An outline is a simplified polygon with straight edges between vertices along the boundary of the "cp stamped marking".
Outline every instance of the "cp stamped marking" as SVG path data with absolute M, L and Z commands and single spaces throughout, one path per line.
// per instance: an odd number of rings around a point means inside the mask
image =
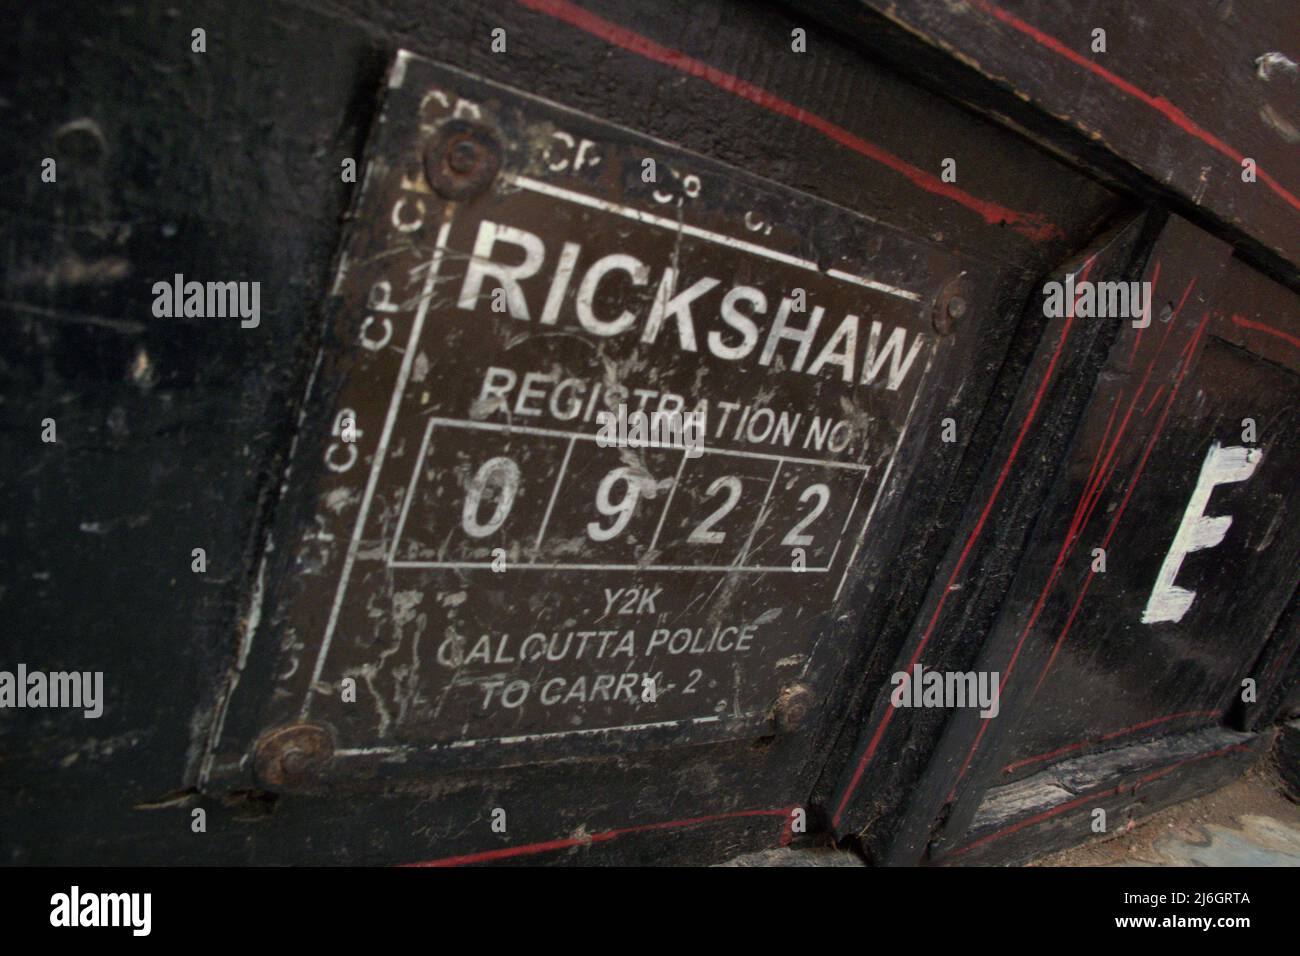
M 267 707 L 264 726 L 300 719 L 331 726 L 338 757 L 476 753 L 474 763 L 563 756 L 556 743 L 611 739 L 618 748 L 751 735 L 764 729 L 781 691 L 806 676 L 878 508 L 892 495 L 891 472 L 945 343 L 928 322 L 937 287 L 959 272 L 951 257 L 848 212 L 596 120 L 402 53 L 395 64 L 329 303 L 330 322 L 351 344 L 320 374 L 307 414 L 329 433 L 300 443 L 288 486 L 315 514 L 295 542 L 295 578 L 276 587 L 282 654 L 275 698 L 300 701 L 293 715 Z

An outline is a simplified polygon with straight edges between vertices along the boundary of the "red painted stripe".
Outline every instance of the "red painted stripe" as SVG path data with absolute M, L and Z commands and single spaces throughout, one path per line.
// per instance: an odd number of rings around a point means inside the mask
M 968 536 L 952 572 L 939 598 L 929 623 L 904 672 L 910 675 L 934 630 L 946 600 L 975 542 L 981 534 L 984 526 L 1017 457 L 1022 443 L 1034 419 L 1063 350 L 1074 320 L 1073 304 L 1068 312 L 1055 349 L 1008 455 L 1001 469 L 990 494 L 974 527 Z M 832 826 L 838 826 L 844 810 L 881 741 L 895 711 L 892 706 L 887 708 L 856 767 L 832 817 Z M 1081 281 L 1087 279 L 1095 260 L 1095 256 L 1088 259 L 1081 272 Z
M 556 850 L 607 842 L 625 835 L 680 828 L 719 821 L 753 817 L 786 817 L 780 840 L 781 845 L 787 845 L 790 841 L 794 807 L 775 809 L 738 811 L 634 826 L 599 832 L 585 836 L 559 839 L 437 859 L 429 861 L 403 864 L 407 867 L 451 867 L 550 852 Z
M 1093 513 L 1119 462 L 1117 452 L 1131 419 L 1135 406 L 1145 390 L 1172 328 L 1196 282 L 1194 276 L 1187 286 L 1169 320 L 1156 352 L 1148 363 L 1142 380 L 1130 403 L 1100 470 L 1096 474 L 1096 481 L 1086 493 L 1088 503 L 1075 533 L 1076 540 L 1081 537 L 1090 522 Z M 1110 428 L 1109 423 L 1101 441 L 1104 446 Z M 1156 395 L 1164 388 L 1161 384 Z M 1068 532 L 1066 542 L 1071 540 Z M 1044 598 L 1045 594 L 1040 596 L 1040 601 Z
M 1102 470 L 1098 474 L 1098 480 L 1091 491 L 1088 504 L 1079 531 L 1081 536 L 1090 523 L 1093 514 L 1105 490 L 1109 486 L 1120 461 L 1117 453 L 1131 421 L 1134 410 L 1148 383 L 1148 378 L 1157 361 L 1154 357 L 1149 364 L 1143 379 L 1131 400 L 1103 464 Z
M 1094 459 L 1093 466 L 1089 473 L 1085 491 L 1086 493 L 1095 479 L 1100 477 L 1101 471 L 1097 466 L 1100 462 L 1102 453 L 1105 447 L 1106 441 L 1110 434 L 1118 408 L 1122 400 L 1123 395 L 1122 390 L 1117 394 L 1105 429 L 1098 447 L 1098 452 Z
M 832 122 L 747 81 L 713 67 L 682 52 L 662 45 L 627 28 L 598 16 L 566 0 L 517 0 L 526 8 L 558 19 L 614 45 L 707 82 L 725 91 L 813 129 L 839 144 L 876 162 L 903 176 L 916 187 L 951 200 L 977 213 L 989 224 L 1005 223 L 1034 242 L 1064 237 L 1064 232 L 1040 214 L 1020 212 L 973 195 L 910 163 Z
M 1194 276 L 1186 287 L 1177 305 L 1172 312 L 1155 353 L 1147 364 L 1142 380 L 1132 399 L 1100 470 L 1097 474 L 1097 481 L 1088 494 L 1088 503 L 1078 529 L 1080 537 L 1087 527 L 1104 490 L 1108 485 L 1120 461 L 1116 454 L 1129 425 L 1135 408 L 1149 382 L 1152 373 L 1158 362 L 1169 335 L 1196 282 Z M 1163 384 L 1157 392 L 1163 389 Z
M 1134 791 L 1154 780 L 1165 776 L 1182 766 L 1187 764 L 1233 752 L 1246 750 L 1251 745 L 1248 743 L 1239 743 L 1221 748 L 1217 750 L 1183 759 L 1154 772 L 1148 774 L 1138 779 L 1133 786 Z
M 1183 362 L 1157 424 L 1145 448 L 1133 478 L 1101 544 L 1103 550 L 1107 548 L 1140 479 L 1149 456 L 1162 431 L 1184 378 L 1192 363 L 1191 358 L 1202 335 L 1210 316 L 1208 310 L 1184 350 Z M 1034 694 L 1038 691 L 1052 666 L 1072 624 L 1095 573 L 1091 568 L 1072 610 L 1035 687 Z
M 1107 734 L 1091 740 L 1073 743 L 1063 747 L 1014 762 L 1002 768 L 1003 774 L 1010 774 L 1023 767 L 1054 758 L 1073 751 L 1105 742 L 1161 724 L 1184 718 L 1218 716 L 1220 712 L 1212 709 L 1202 711 L 1188 711 L 1151 719 Z
M 1063 569 L 1065 561 L 1073 550 L 1073 545 L 1082 533 L 1085 519 L 1085 508 L 1091 499 L 1095 481 L 1100 481 L 1102 470 L 1098 467 L 1101 462 L 1106 438 L 1111 431 L 1121 395 L 1113 405 L 1104 434 L 1091 464 L 1088 478 L 1078 500 L 1071 522 L 1049 574 L 1047 581 L 1042 590 L 1004 672 L 998 693 L 1005 688 L 1006 682 L 1014 668 L 1024 641 L 1043 609 L 1047 597 Z
M 1082 524 L 1094 484 L 1100 480 L 1102 472 L 1100 467 L 1108 438 L 1123 396 L 1121 391 L 1112 404 L 1112 409 L 1102 437 L 1092 461 L 1069 525 L 1056 559 L 1050 571 L 1048 581 L 1040 595 L 1039 602 L 1058 578 L 1065 559 L 1071 551 L 1074 543 L 1082 533 Z M 1033 614 L 1031 620 L 1038 615 Z
M 1293 346 L 1300 348 L 1300 338 L 1262 323 L 1247 319 L 1234 313 L 1231 317 L 1233 324 L 1237 326 L 1262 332 L 1282 339 Z
M 1155 264 L 1151 281 L 1151 294 L 1147 303 L 1147 308 L 1144 314 L 1145 325 L 1137 329 L 1127 367 L 1131 368 L 1137 353 L 1145 327 L 1149 327 L 1162 262 L 1158 259 Z
M 986 0 L 970 0 L 974 6 L 1030 38 L 1040 45 L 1099 77 L 1117 89 L 1155 110 L 1184 132 L 1203 142 L 1238 165 L 1243 161 L 1244 155 L 1195 123 L 1180 109 L 1165 98 L 1152 95 L 1071 49 L 1062 42 Z M 1300 210 L 1300 200 L 1257 165 L 1256 170 L 1257 177 L 1294 209 Z
M 986 844 L 1006 837 L 1018 831 L 1045 821 L 1091 801 L 1103 799 L 1120 793 L 1122 788 L 1118 786 L 1106 790 L 1088 794 L 1077 798 L 1040 813 L 967 844 L 951 853 L 950 857 L 958 857 Z
M 1105 438 L 1109 435 L 1119 403 L 1118 398 L 1113 407 L 1104 435 L 1091 465 L 1088 479 L 1081 494 L 1069 527 L 1050 571 L 1049 575 L 1001 678 L 999 689 L 1000 696 L 1015 667 L 1024 642 L 1040 615 L 1051 589 L 1059 578 L 1067 559 L 1083 530 L 1085 517 L 1085 507 L 1091 499 L 1094 479 L 1100 481 L 1101 471 L 1098 467 L 1105 444 Z M 974 747 L 958 774 L 958 782 L 962 778 Z
M 1130 402 L 1129 406 L 1101 467 L 1096 474 L 1096 483 L 1089 489 L 1085 488 L 1085 497 L 1088 503 L 1076 530 L 1073 524 L 1062 546 L 1063 553 L 1068 546 L 1072 553 L 1071 534 L 1076 542 L 1080 538 L 1090 522 L 1093 512 L 1119 463 L 1116 453 L 1127 428 L 1138 400 L 1143 393 L 1162 352 L 1169 335 L 1196 281 L 1194 276 L 1185 289 L 1176 308 L 1172 312 L 1156 351 L 1148 363 L 1142 381 Z M 1055 578 L 1050 576 L 1041 593 L 1029 623 L 1021 635 L 1000 681 L 1000 692 L 1005 687 L 1016 664 L 1023 644 L 1059 574 Z M 988 722 L 982 722 L 974 740 L 960 768 L 948 797 L 949 804 L 955 799 L 957 786 L 964 777 L 981 743 L 988 726 Z M 1110 428 L 1109 423 L 1102 439 L 1103 447 Z M 1073 622 L 1073 609 L 1068 622 Z M 1088 586 L 1085 582 L 1084 593 Z M 1074 610 L 1079 606 L 1077 601 Z
M 1131 420 L 1134 409 L 1146 385 L 1146 377 L 1133 396 L 1113 440 L 1097 476 L 1097 480 L 1090 491 L 1088 501 L 1079 529 L 1080 536 L 1086 530 L 1096 507 L 1115 472 L 1119 462 L 1118 451 Z M 1148 375 L 1154 364 L 1154 359 L 1148 367 Z
M 1185 288 L 1177 306 L 1173 309 L 1155 353 L 1148 363 L 1141 382 L 1130 404 L 1103 468 L 1106 477 L 1096 488 L 1085 515 L 1080 532 L 1089 524 L 1094 510 L 1099 501 L 1104 488 L 1108 486 L 1119 463 L 1119 459 L 1115 454 L 1128 427 L 1135 407 L 1149 383 L 1151 375 L 1157 364 L 1170 334 L 1197 280 L 1194 276 Z M 1163 383 L 1156 392 L 1163 390 Z
M 1129 408 L 1099 469 L 1090 485 L 1086 488 L 1085 501 L 1075 534 L 1076 541 L 1081 538 L 1089 523 L 1097 502 L 1114 473 L 1115 465 L 1115 454 L 1131 415 L 1135 399 L 1130 402 Z M 1124 398 L 1122 389 L 1117 395 L 1112 418 Z M 1103 445 L 1109 434 L 1109 427 L 1103 437 Z M 1140 386 L 1137 394 L 1141 393 Z
M 1111 415 L 1095 456 L 1069 528 L 1063 540 L 1056 559 L 1028 620 L 1003 671 L 999 686 L 999 699 L 1001 699 L 1027 637 L 1033 628 L 1046 602 L 1048 596 L 1063 570 L 1065 560 L 1073 550 L 1073 545 L 1081 536 L 1091 512 L 1094 476 L 1099 483 L 1105 466 L 1098 470 L 1098 464 L 1122 397 L 1120 394 L 1113 405 Z M 946 799 L 948 805 L 955 801 L 958 787 L 968 769 L 989 725 L 985 720 L 980 723 L 977 733 L 964 759 Z M 1089 504 L 1085 515 L 1085 504 Z
M 1149 413 L 1151 409 L 1158 400 L 1163 390 L 1163 382 L 1153 395 L 1150 401 L 1144 409 L 1142 413 L 1144 417 Z
M 1162 345 L 1164 340 L 1168 337 L 1169 331 L 1172 327 L 1175 320 L 1181 311 L 1197 281 L 1195 275 L 1189 283 L 1179 301 L 1178 305 L 1173 311 L 1168 322 L 1164 338 L 1162 338 Z
M 1125 783 L 1105 790 L 1087 794 L 992 833 L 949 853 L 949 858 L 957 857 L 988 843 L 1005 837 L 1025 828 L 1045 821 L 1086 803 L 1117 795 L 1129 788 Z M 1221 749 L 1181 760 L 1138 779 L 1130 788 L 1134 791 L 1147 783 L 1167 775 L 1185 764 L 1220 756 L 1231 752 L 1247 749 L 1249 744 L 1243 743 L 1228 746 Z

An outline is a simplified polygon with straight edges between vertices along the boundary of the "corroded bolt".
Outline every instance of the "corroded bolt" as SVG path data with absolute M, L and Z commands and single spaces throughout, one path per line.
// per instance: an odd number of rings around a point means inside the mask
M 945 284 L 935 301 L 932 313 L 932 323 L 936 331 L 943 337 L 953 334 L 957 322 L 965 316 L 969 310 L 969 305 L 963 295 L 962 276 L 958 275 Z
M 803 684 L 795 683 L 784 688 L 771 708 L 771 722 L 777 732 L 792 730 L 802 724 L 812 709 L 813 696 L 810 688 Z
M 448 200 L 463 200 L 472 198 L 484 192 L 495 178 L 500 169 L 504 150 L 499 134 L 484 123 L 455 118 L 444 121 L 425 147 L 424 162 L 426 178 L 437 194 Z
M 272 788 L 304 782 L 328 764 L 333 756 L 333 743 L 328 731 L 316 725 L 297 724 L 279 728 L 264 735 L 256 745 L 254 763 L 256 776 L 263 785 Z
M 447 162 L 452 171 L 461 175 L 467 175 L 473 170 L 479 159 L 479 152 L 474 143 L 468 140 L 463 140 L 454 144 L 448 151 Z

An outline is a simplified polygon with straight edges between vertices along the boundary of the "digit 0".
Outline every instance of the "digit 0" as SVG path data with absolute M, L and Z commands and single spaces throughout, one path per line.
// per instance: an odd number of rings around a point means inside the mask
M 511 511 L 519 487 L 520 473 L 518 465 L 509 457 L 495 457 L 484 463 L 469 482 L 462 512 L 462 526 L 467 535 L 476 538 L 488 537 L 499 530 Z M 495 507 L 489 519 L 485 523 L 478 520 L 483 498 L 489 487 L 495 490 Z

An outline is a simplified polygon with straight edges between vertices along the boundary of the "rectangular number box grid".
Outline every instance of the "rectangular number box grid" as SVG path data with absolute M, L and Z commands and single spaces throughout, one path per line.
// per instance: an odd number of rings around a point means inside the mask
M 536 561 L 510 564 L 514 570 L 564 571 L 569 570 L 599 571 L 603 570 L 792 573 L 827 573 L 832 567 L 853 516 L 870 470 L 868 465 L 748 451 L 720 449 L 703 446 L 698 450 L 707 455 L 738 457 L 773 461 L 775 466 L 768 488 L 769 494 L 784 463 L 801 464 L 860 472 L 862 476 L 849 511 L 826 566 L 797 569 L 790 566 L 759 566 L 743 564 L 755 532 L 765 516 L 766 502 L 749 533 L 747 544 L 736 563 L 727 565 L 553 562 Z M 492 569 L 493 561 L 437 561 L 396 559 L 421 469 L 427 455 L 432 434 L 436 427 L 500 432 L 565 440 L 569 443 L 549 497 L 547 509 L 534 547 L 540 546 L 545 534 L 551 511 L 563 481 L 573 444 L 577 441 L 597 442 L 596 435 L 581 432 L 517 425 L 432 417 L 428 421 L 407 489 L 392 545 L 386 559 L 387 566 L 396 569 Z M 685 448 L 673 485 L 666 498 L 649 551 L 653 551 L 676 492 L 677 484 L 687 460 Z

